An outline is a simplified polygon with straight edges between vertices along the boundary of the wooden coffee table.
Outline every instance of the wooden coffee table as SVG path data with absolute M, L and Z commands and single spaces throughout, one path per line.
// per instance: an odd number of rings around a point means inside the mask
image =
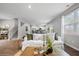
M 42 48 L 40 47 L 27 47 L 23 52 L 21 55 L 22 56 L 42 56 L 42 54 L 40 54 L 37 50 L 37 53 L 34 53 L 36 50 Z
M 33 52 L 36 52 L 34 51 L 40 49 L 42 47 L 34 47 L 30 46 L 32 47 L 27 47 L 24 51 L 20 50 L 22 51 L 18 51 L 20 52 L 15 55 L 16 56 L 44 56 L 42 55 L 49 56 L 69 56 L 69 54 L 67 54 L 64 50 L 56 49 L 55 48 L 55 52 L 54 50 L 53 53 L 46 55 L 45 55 L 43 51 L 43 53 L 39 53 L 39 51 L 37 54 Z

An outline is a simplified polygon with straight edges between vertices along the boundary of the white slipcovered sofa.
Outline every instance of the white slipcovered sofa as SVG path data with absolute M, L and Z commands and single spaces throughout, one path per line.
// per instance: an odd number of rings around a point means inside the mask
M 23 51 L 26 47 L 31 46 L 39 47 L 43 47 L 43 34 L 33 34 L 33 40 L 27 40 L 27 37 L 25 37 L 23 42 L 22 43 L 22 49 Z
M 47 34 L 33 34 L 33 40 L 27 40 L 27 37 L 25 37 L 23 42 L 22 43 L 22 49 L 23 51 L 26 47 L 31 46 L 32 46 L 41 47 L 39 46 L 43 47 L 43 43 L 44 39 L 43 41 L 44 37 L 44 35 L 45 35 Z M 59 48 L 63 49 L 63 42 L 61 41 L 61 37 L 58 36 L 58 40 L 54 40 L 54 33 L 48 33 L 47 35 L 49 35 L 51 37 L 52 41 L 52 47 L 55 48 Z

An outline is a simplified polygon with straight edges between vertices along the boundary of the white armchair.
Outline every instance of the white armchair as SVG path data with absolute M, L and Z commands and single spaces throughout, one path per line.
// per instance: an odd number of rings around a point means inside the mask
M 64 45 L 63 41 L 62 41 L 60 36 L 58 36 L 58 40 L 54 40 L 53 44 L 53 48 L 57 48 L 64 49 L 64 47 L 63 43 Z

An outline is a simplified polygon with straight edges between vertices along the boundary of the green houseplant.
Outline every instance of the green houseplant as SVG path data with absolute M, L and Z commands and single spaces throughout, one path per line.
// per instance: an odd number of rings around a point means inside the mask
M 50 37 L 48 35 L 46 39 L 47 39 L 47 47 L 46 54 L 52 53 L 53 52 L 52 45 L 52 41 Z

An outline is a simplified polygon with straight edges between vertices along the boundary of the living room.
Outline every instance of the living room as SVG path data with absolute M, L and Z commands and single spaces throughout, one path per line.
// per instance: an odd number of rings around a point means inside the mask
M 79 3 L 9 3 L 11 4 L 7 3 L 0 3 L 0 56 L 79 56 L 79 48 L 78 43 L 79 45 L 78 38 L 78 22 L 79 18 L 78 20 L 79 12 Z M 76 18 L 76 22 L 75 20 Z M 68 50 L 69 49 L 71 50 Z

